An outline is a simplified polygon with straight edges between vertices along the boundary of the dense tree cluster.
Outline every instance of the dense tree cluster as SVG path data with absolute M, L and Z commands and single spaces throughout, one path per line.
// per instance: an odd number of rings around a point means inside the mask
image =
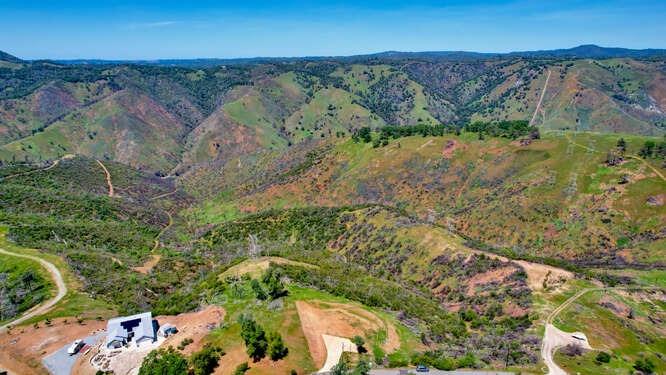
M 280 360 L 288 355 L 288 349 L 284 344 L 283 340 L 280 334 L 272 331 L 267 333 L 250 315 L 240 315 L 239 322 L 241 326 L 241 330 L 240 334 L 245 343 L 247 354 L 256 362 L 262 359 L 267 355 L 274 361 Z
M 528 121 L 522 120 L 515 120 L 511 121 L 483 122 L 478 121 L 471 123 L 465 126 L 465 131 L 474 132 L 495 137 L 502 137 L 512 139 L 516 139 L 530 134 L 533 128 L 530 126 Z

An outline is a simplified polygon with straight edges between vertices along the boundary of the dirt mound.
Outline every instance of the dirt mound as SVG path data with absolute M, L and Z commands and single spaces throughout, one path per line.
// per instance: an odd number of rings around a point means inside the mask
M 371 331 L 386 330 L 388 337 L 382 348 L 387 352 L 391 352 L 400 347 L 399 337 L 393 325 L 384 321 L 374 314 L 358 306 L 350 304 L 332 303 L 317 301 L 297 301 L 296 304 L 302 328 L 307 340 L 309 349 L 315 363 L 319 367 L 323 366 L 327 355 L 323 335 L 329 335 L 350 338 L 356 335 L 363 336 Z

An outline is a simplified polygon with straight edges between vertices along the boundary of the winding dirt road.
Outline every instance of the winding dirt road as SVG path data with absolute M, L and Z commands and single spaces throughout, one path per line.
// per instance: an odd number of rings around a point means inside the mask
M 109 189 L 108 196 L 113 198 L 114 194 L 114 189 L 111 178 L 111 174 L 105 166 L 100 160 L 96 160 L 97 162 L 101 167 L 104 171 L 106 176 L 106 181 Z
M 5 331 L 7 327 L 16 325 L 29 319 L 36 316 L 41 315 L 47 312 L 67 294 L 67 287 L 59 270 L 51 263 L 35 256 L 20 254 L 11 252 L 0 247 L 0 254 L 29 259 L 40 263 L 50 274 L 57 288 L 57 294 L 52 298 L 36 306 L 29 310 L 22 316 L 1 326 L 0 327 L 0 333 Z
M 55 167 L 63 160 L 70 159 L 75 157 L 75 155 L 69 154 L 68 154 L 56 160 L 54 160 L 52 164 L 46 167 L 32 170 L 29 171 L 3 177 L 0 177 L 0 181 L 9 179 L 21 176 L 29 175 L 38 172 L 43 171 L 47 171 Z
M 559 348 L 571 343 L 575 343 L 586 349 L 592 349 L 585 334 L 581 332 L 568 333 L 560 330 L 552 324 L 555 318 L 564 310 L 580 297 L 590 292 L 597 291 L 626 290 L 650 290 L 661 289 L 658 287 L 609 287 L 607 288 L 586 288 L 581 290 L 568 299 L 550 313 L 546 320 L 545 331 L 541 349 L 541 355 L 548 369 L 548 375 L 566 375 L 567 373 L 556 364 L 553 359 L 554 352 Z

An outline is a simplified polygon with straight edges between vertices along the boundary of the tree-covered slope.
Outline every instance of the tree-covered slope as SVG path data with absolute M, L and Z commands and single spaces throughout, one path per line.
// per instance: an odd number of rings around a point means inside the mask
M 502 138 L 478 140 L 476 133 L 464 133 L 459 136 L 401 138 L 389 141 L 386 146 L 373 148 L 370 143 L 341 141 L 313 152 L 311 162 L 273 172 L 276 177 L 270 178 L 260 175 L 256 184 L 249 183 L 200 207 L 199 213 L 204 220 L 231 217 L 274 207 L 296 207 L 310 205 L 333 206 L 344 204 L 379 203 L 402 208 L 422 218 L 454 229 L 467 237 L 508 249 L 518 254 L 563 258 L 585 264 L 663 264 L 664 216 L 663 192 L 665 188 L 663 157 L 642 159 L 636 156 L 648 138 L 625 137 L 628 147 L 622 163 L 613 166 L 607 164 L 607 153 L 616 151 L 616 144 L 620 137 L 580 133 L 551 134 L 528 145 Z
M 344 60 L 302 61 L 207 67 L 202 69 L 140 65 L 60 65 L 44 62 L 36 62 L 0 69 L 0 161 L 53 159 L 65 152 L 108 158 L 162 173 L 181 172 L 194 165 L 260 151 L 284 149 L 306 140 L 338 138 L 366 126 L 433 124 L 441 123 L 462 126 L 476 120 L 527 120 L 545 130 L 570 130 L 652 135 L 663 135 L 666 118 L 665 69 L 663 60 L 608 59 L 604 60 L 572 60 L 515 57 L 506 59 L 449 60 L 445 59 L 382 59 L 351 63 Z

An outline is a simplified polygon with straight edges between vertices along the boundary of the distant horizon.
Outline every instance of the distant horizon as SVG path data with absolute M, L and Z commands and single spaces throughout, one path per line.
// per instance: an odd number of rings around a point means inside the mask
M 171 57 L 149 58 L 124 59 L 120 58 L 107 58 L 85 57 L 63 58 L 54 59 L 50 58 L 24 58 L 0 47 L 0 52 L 4 52 L 9 54 L 24 61 L 60 61 L 64 62 L 73 61 L 101 61 L 112 62 L 135 61 L 145 61 L 143 62 L 178 60 L 184 61 L 191 60 L 245 60 L 268 59 L 296 59 L 319 58 L 340 58 L 359 57 L 390 53 L 405 54 L 451 53 L 494 55 L 502 55 L 526 53 L 570 50 L 581 47 L 593 46 L 605 49 L 618 49 L 634 51 L 646 51 L 650 50 L 661 51 L 666 51 L 666 48 L 658 48 L 653 47 L 639 48 L 620 46 L 605 46 L 593 43 L 564 47 L 548 49 L 522 50 L 514 50 L 502 52 L 492 51 L 460 50 L 416 50 L 412 51 L 398 50 L 392 50 L 374 51 L 365 53 L 348 55 L 281 55 L 267 56 L 263 55 L 253 56 L 208 57 L 210 56 L 198 57 Z
M 416 0 L 406 3 L 397 0 L 325 1 L 285 0 L 281 2 L 250 0 L 240 3 L 208 0 L 186 3 L 174 0 L 115 0 L 100 2 L 65 0 L 50 2 L 31 0 L 7 0 L 0 3 L 0 49 L 26 60 L 131 60 L 267 58 L 364 55 L 388 51 L 472 51 L 482 53 L 506 53 L 516 51 L 550 50 L 590 44 L 622 46 L 633 49 L 666 49 L 666 23 L 662 20 L 666 11 L 666 2 L 654 0 L 635 2 L 624 0 L 565 0 L 557 2 L 534 2 L 526 0 Z

